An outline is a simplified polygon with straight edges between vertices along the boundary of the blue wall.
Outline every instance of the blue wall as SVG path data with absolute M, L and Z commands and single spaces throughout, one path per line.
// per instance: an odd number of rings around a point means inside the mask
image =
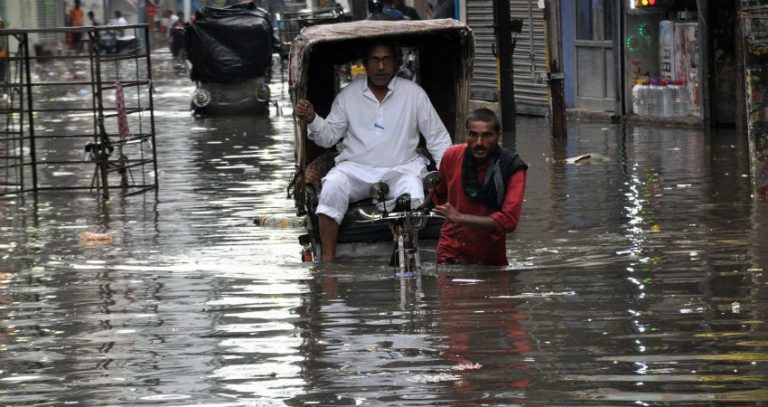
M 575 81 L 576 75 L 575 38 L 575 1 L 563 1 L 561 4 L 561 28 L 563 55 L 563 71 L 565 75 L 564 85 L 565 91 L 565 106 L 571 108 L 575 106 L 575 95 L 576 85 Z

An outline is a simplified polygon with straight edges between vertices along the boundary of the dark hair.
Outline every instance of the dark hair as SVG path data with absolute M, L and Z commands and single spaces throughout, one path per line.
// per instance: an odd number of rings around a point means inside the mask
M 465 124 L 467 128 L 470 121 L 488 122 L 493 123 L 494 127 L 494 132 L 499 133 L 501 130 L 501 125 L 500 121 L 495 113 L 491 110 L 487 108 L 479 108 L 470 112 L 467 117 Z
M 382 38 L 377 38 L 365 43 L 363 50 L 363 59 L 366 60 L 373 49 L 377 47 L 382 46 L 390 48 L 395 56 L 399 53 L 396 45 L 394 41 Z

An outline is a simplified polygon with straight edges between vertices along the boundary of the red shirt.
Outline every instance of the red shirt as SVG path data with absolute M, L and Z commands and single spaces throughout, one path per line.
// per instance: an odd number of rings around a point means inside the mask
M 518 170 L 508 179 L 506 195 L 501 209 L 497 210 L 489 207 L 477 200 L 471 199 L 465 195 L 462 182 L 462 167 L 467 144 L 461 144 L 450 147 L 443 156 L 440 165 L 441 183 L 435 188 L 435 204 L 442 204 L 448 202 L 461 213 L 479 216 L 490 216 L 496 224 L 498 231 L 492 232 L 470 227 L 457 225 L 447 220 L 442 227 L 437 249 L 437 263 L 443 263 L 502 265 L 508 265 L 506 254 L 506 234 L 514 231 L 520 218 L 525 188 L 526 174 L 525 170 Z M 482 182 L 488 167 L 488 163 L 478 169 L 478 179 Z

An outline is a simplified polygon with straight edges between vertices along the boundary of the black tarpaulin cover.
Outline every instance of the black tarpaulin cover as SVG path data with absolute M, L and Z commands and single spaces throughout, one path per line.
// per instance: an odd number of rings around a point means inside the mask
M 187 27 L 185 35 L 185 47 L 188 59 L 192 65 L 190 76 L 194 81 L 207 81 L 230 84 L 265 75 L 271 67 L 273 44 L 273 33 L 270 14 L 265 10 L 257 7 L 252 3 L 243 3 L 223 8 L 206 7 L 197 12 L 195 22 Z

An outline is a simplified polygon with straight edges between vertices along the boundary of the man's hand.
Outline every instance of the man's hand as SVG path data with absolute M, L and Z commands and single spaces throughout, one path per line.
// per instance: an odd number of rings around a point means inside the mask
M 315 117 L 315 111 L 313 106 L 310 102 L 305 99 L 299 99 L 294 108 L 294 112 L 297 117 L 303 120 L 308 124 L 312 122 Z
M 453 222 L 454 224 L 489 231 L 497 231 L 498 227 L 492 217 L 488 216 L 480 216 L 465 214 L 460 212 L 449 203 L 435 206 L 434 212 L 445 217 L 447 221 Z
M 454 223 L 460 223 L 463 215 L 457 210 L 449 203 L 444 204 L 435 206 L 433 210 L 438 214 L 445 217 L 448 220 Z

